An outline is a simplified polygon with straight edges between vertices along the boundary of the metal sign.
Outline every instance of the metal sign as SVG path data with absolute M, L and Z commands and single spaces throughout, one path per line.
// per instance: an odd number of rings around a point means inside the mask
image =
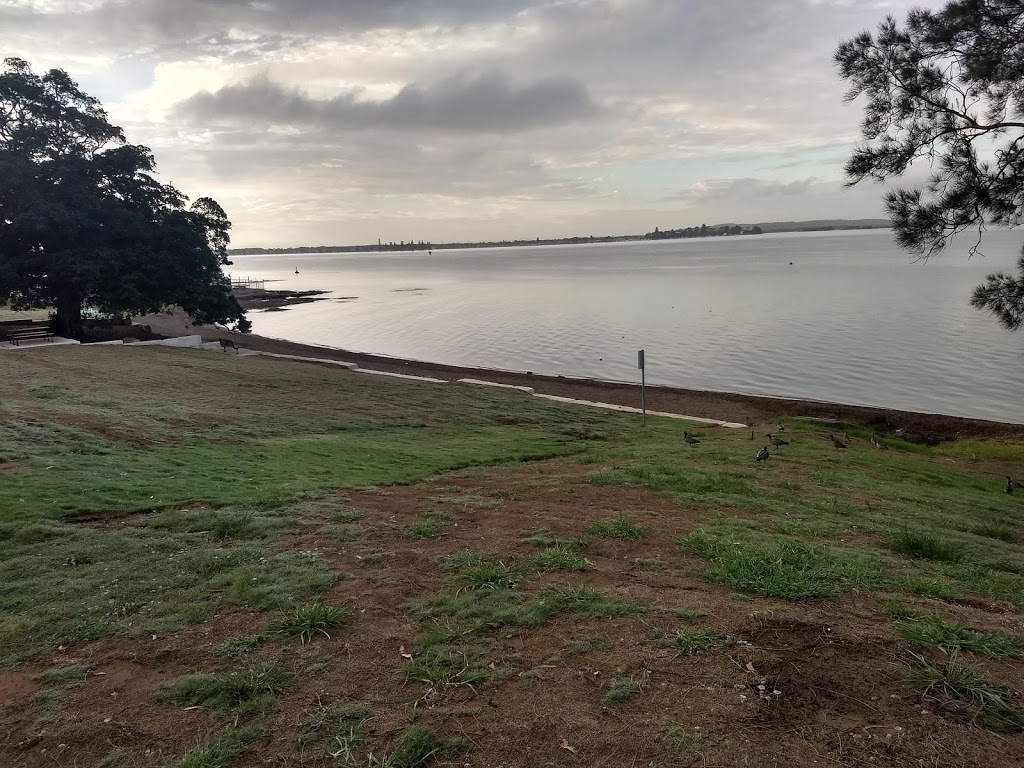
M 637 359 L 638 361 L 637 366 L 639 370 L 645 370 L 645 353 L 643 349 L 638 351 Z
M 641 406 L 643 417 L 643 424 L 646 425 L 645 379 L 645 354 L 644 350 L 639 350 L 637 356 L 638 368 L 641 372 Z

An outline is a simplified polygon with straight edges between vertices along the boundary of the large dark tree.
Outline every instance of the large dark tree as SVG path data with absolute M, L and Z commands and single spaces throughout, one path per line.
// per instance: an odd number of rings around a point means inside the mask
M 977 230 L 974 252 L 986 227 L 1018 227 L 1024 220 L 1024 2 L 1020 0 L 954 0 L 939 11 L 911 10 L 903 24 L 889 16 L 874 35 L 867 32 L 840 44 L 834 56 L 843 78 L 849 82 L 848 100 L 866 97 L 862 128 L 864 143 L 856 148 L 845 168 L 849 185 L 868 178 L 880 181 L 900 176 L 919 160 L 931 164 L 931 178 L 920 188 L 892 190 L 884 196 L 898 244 L 927 258 L 943 249 L 951 236 L 969 230 Z M 992 312 L 1007 329 L 1024 326 L 1024 248 L 1015 274 L 992 274 L 973 292 L 972 305 Z
M 98 101 L 83 93 L 67 73 L 59 69 L 37 76 L 25 61 L 9 58 L 0 72 L 0 302 L 10 302 L 18 309 L 54 307 L 57 333 L 80 337 L 83 306 L 118 314 L 144 314 L 177 304 L 200 323 L 235 322 L 245 331 L 249 326 L 221 268 L 227 264 L 230 222 L 220 205 L 206 197 L 187 207 L 188 199 L 174 188 L 154 179 L 155 162 L 149 148 L 128 144 L 121 129 L 110 124 Z

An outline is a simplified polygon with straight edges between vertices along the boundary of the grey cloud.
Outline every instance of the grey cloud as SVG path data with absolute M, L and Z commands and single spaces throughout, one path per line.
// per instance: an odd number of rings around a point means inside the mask
M 350 91 L 328 99 L 316 99 L 297 90 L 290 90 L 263 77 L 243 84 L 227 86 L 218 91 L 199 93 L 179 105 L 179 113 L 200 121 L 256 122 L 277 126 L 311 126 L 332 129 L 391 129 L 407 131 L 429 129 L 488 133 L 518 131 L 563 124 L 595 116 L 599 111 L 583 84 L 566 78 L 546 78 L 524 85 L 515 85 L 497 71 L 474 77 L 454 76 L 429 84 L 412 83 L 406 86 L 390 99 L 375 101 L 364 99 L 359 91 Z
M 751 199 L 803 195 L 820 180 L 812 176 L 804 179 L 786 182 L 753 178 L 709 179 L 696 182 L 678 194 L 670 196 L 666 200 L 681 200 L 693 203 L 738 199 Z

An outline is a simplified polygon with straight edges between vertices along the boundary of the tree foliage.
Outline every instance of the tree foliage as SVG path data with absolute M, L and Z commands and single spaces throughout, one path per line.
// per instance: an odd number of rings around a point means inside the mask
M 224 274 L 231 225 L 223 209 L 213 199 L 201 198 L 188 207 L 188 199 L 173 187 L 155 179 L 155 161 L 149 148 L 128 143 L 121 128 L 110 124 L 98 100 L 84 93 L 62 69 L 37 76 L 23 59 L 7 59 L 0 73 L 0 302 L 10 301 L 17 309 L 55 307 L 58 332 L 79 336 L 83 305 L 116 314 L 144 314 L 177 304 L 200 323 L 237 321 L 244 330 L 249 326 Z
M 873 35 L 867 31 L 840 44 L 834 56 L 842 77 L 850 84 L 847 100 L 866 98 L 862 130 L 864 143 L 856 148 L 845 169 L 849 186 L 868 178 L 880 181 L 900 176 L 919 160 L 930 162 L 932 173 L 922 188 L 889 190 L 884 199 L 899 245 L 925 257 L 941 252 L 952 236 L 971 229 L 979 232 L 974 253 L 986 227 L 1015 227 L 1024 223 L 1024 4 L 1019 0 L 954 0 L 938 11 L 916 9 L 909 12 L 903 25 L 890 15 Z M 992 312 L 1007 329 L 1024 326 L 1024 248 L 1015 275 L 993 273 L 973 292 L 972 305 Z

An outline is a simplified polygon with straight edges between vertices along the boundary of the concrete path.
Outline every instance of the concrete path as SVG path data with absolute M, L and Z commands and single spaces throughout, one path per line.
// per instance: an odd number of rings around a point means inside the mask
M 580 400 L 545 394 L 535 393 L 534 396 L 544 399 L 563 403 L 596 407 L 625 413 L 642 414 L 642 409 L 614 404 Z M 744 429 L 749 426 L 745 424 L 727 422 L 708 418 L 696 417 L 672 413 L 647 410 L 647 415 L 694 422 L 735 429 Z

